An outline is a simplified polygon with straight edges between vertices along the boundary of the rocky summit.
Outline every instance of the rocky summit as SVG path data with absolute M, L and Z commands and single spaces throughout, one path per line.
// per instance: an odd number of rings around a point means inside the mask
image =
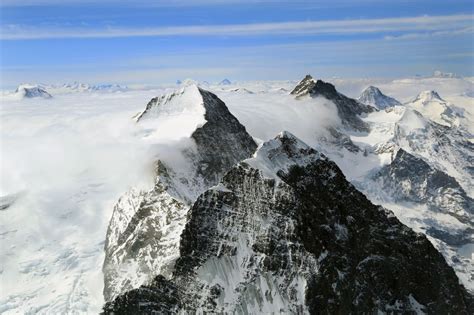
M 217 184 L 200 195 L 189 210 L 179 245 L 180 254 L 171 277 L 159 275 L 145 285 L 122 294 L 104 306 L 104 314 L 161 313 L 233 313 L 244 314 L 267 313 L 309 313 L 313 314 L 388 313 L 471 314 L 473 310 L 473 299 L 460 284 L 453 270 L 425 236 L 414 232 L 403 224 L 389 211 L 373 204 L 348 181 L 336 164 L 289 133 L 285 131 L 275 138 L 262 144 L 252 158 L 243 161 L 230 169 Z
M 314 98 L 321 97 L 333 102 L 337 109 L 339 118 L 340 118 L 344 127 L 352 130 L 361 131 L 368 131 L 369 129 L 368 125 L 360 119 L 359 115 L 366 114 L 374 111 L 374 107 L 363 104 L 338 92 L 333 84 L 319 80 L 315 81 L 310 75 L 307 75 L 294 89 L 291 94 L 296 95 L 297 98 L 301 98 L 307 96 Z
M 217 183 L 224 174 L 236 163 L 251 156 L 257 146 L 246 130 L 228 110 L 224 103 L 214 94 L 192 85 L 160 97 L 152 99 L 138 119 L 138 123 L 155 123 L 154 119 L 163 116 L 179 117 L 173 122 L 180 124 L 199 121 L 189 137 L 185 147 L 178 147 L 172 160 L 156 160 L 154 188 L 148 191 L 141 191 L 133 189 L 120 198 L 114 209 L 107 232 L 103 270 L 104 274 L 104 297 L 108 302 L 120 294 L 137 287 L 159 274 L 171 276 L 175 262 L 179 255 L 179 240 L 186 221 L 186 217 L 190 207 L 199 194 Z M 179 157 L 180 163 L 175 165 L 173 159 Z M 189 119 L 189 112 L 198 118 Z M 182 115 L 184 120 L 178 120 Z

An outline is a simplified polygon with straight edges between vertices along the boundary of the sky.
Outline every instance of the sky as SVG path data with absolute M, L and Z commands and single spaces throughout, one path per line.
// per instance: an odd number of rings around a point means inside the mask
M 306 1 L 296 0 L 189 0 L 147 1 L 101 0 L 1 0 L 0 5 L 0 87 L 10 88 L 22 83 L 59 83 L 70 82 L 136 84 L 165 84 L 188 78 L 213 82 L 227 78 L 231 80 L 296 80 L 309 73 L 316 77 L 392 77 L 428 75 L 437 70 L 468 76 L 474 76 L 474 2 L 461 0 L 357 0 Z

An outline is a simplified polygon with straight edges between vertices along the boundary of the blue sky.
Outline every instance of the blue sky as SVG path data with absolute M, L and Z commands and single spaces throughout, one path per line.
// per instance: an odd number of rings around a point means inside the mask
M 112 0 L 95 1 L 83 0 L 1 0 L 0 13 L 1 87 L 12 87 L 23 82 L 55 83 L 77 81 L 92 83 L 152 84 L 171 83 L 189 77 L 200 80 L 217 81 L 225 77 L 235 80 L 272 79 L 297 79 L 308 73 L 323 77 L 391 77 L 425 75 L 437 70 L 469 76 L 474 75 L 474 6 L 472 1 L 406 0 L 395 1 L 381 0 L 281 1 L 273 0 L 202 0 L 134 1 Z

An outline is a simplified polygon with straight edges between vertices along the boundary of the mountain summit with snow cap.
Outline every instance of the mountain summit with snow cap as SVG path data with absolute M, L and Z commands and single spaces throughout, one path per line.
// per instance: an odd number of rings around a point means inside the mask
M 367 105 L 370 105 L 378 109 L 384 109 L 388 107 L 396 106 L 397 105 L 401 105 L 401 103 L 395 99 L 384 94 L 378 88 L 373 86 L 370 86 L 364 90 L 359 97 L 358 100 L 360 102 Z

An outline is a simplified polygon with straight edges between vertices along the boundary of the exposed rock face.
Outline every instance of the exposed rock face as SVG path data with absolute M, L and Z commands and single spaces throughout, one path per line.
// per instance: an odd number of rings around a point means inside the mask
M 316 83 L 316 82 L 312 77 L 312 76 L 308 74 L 300 82 L 291 92 L 290 94 L 298 96 L 302 96 L 307 95 L 312 88 L 313 88 Z
M 364 90 L 358 99 L 358 101 L 364 104 L 373 106 L 378 109 L 384 109 L 388 107 L 396 106 L 397 105 L 402 105 L 397 100 L 382 93 L 378 88 L 373 86 L 370 86 Z
M 368 131 L 369 129 L 368 125 L 359 118 L 360 114 L 369 113 L 375 110 L 372 106 L 363 104 L 338 92 L 332 84 L 319 80 L 315 81 L 311 76 L 307 75 L 295 88 L 291 93 L 298 97 L 302 97 L 308 95 L 311 97 L 323 97 L 333 102 L 337 108 L 339 117 L 346 128 L 358 131 Z
M 119 294 L 140 286 L 159 274 L 170 278 L 176 260 L 179 255 L 179 238 L 186 222 L 186 216 L 193 201 L 206 189 L 216 184 L 223 174 L 239 161 L 252 155 L 257 146 L 251 137 L 218 97 L 210 92 L 191 86 L 165 96 L 152 99 L 148 104 L 145 111 L 138 118 L 139 122 L 150 117 L 167 114 L 178 115 L 194 110 L 198 115 L 204 114 L 205 123 L 197 128 L 190 136 L 192 145 L 182 150 L 183 162 L 178 168 L 159 160 L 156 164 L 156 178 L 155 187 L 149 191 L 140 191 L 132 190 L 121 198 L 115 207 L 108 229 L 105 247 L 106 255 L 103 268 L 104 274 L 104 296 L 107 302 Z M 202 106 L 202 112 L 194 107 Z M 179 112 L 172 112 L 177 107 Z
M 30 85 L 24 84 L 26 85 L 21 85 L 16 89 L 15 93 L 25 98 L 43 98 L 48 99 L 53 97 L 43 88 L 37 85 Z
M 394 159 L 390 164 L 383 167 L 375 176 L 378 182 L 382 184 L 382 188 L 386 193 L 390 193 L 397 201 L 409 201 L 429 205 L 433 210 L 447 213 L 457 218 L 462 221 L 474 224 L 474 200 L 468 197 L 464 190 L 454 178 L 441 171 L 435 169 L 422 159 L 408 153 L 402 149 L 399 149 Z
M 473 310 L 472 298 L 459 283 L 454 272 L 424 236 L 414 232 L 399 222 L 391 212 L 373 204 L 350 184 L 335 164 L 288 133 L 283 133 L 276 138 L 263 144 L 254 157 L 235 166 L 224 176 L 218 185 L 208 190 L 199 197 L 188 214 L 188 219 L 181 237 L 180 255 L 170 280 L 158 275 L 152 283 L 126 293 L 105 305 L 104 313 L 174 313 L 178 312 L 239 313 L 310 313 L 314 314 L 395 312 L 400 313 L 412 312 L 470 314 Z

